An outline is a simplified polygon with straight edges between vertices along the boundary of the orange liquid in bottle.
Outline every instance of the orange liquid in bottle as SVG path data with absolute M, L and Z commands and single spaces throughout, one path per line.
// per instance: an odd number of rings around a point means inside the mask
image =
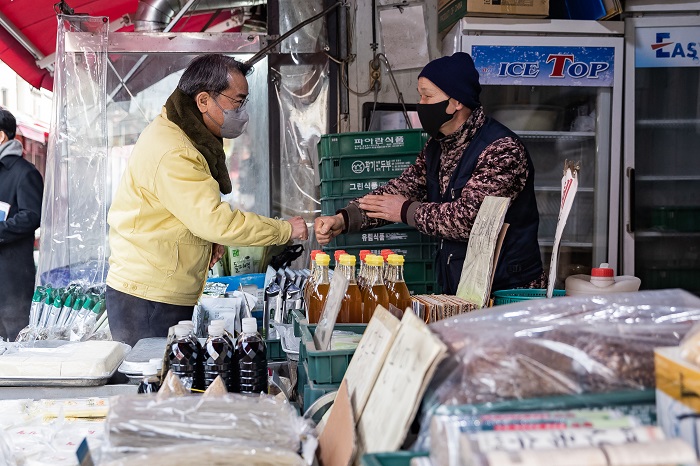
M 356 283 L 350 283 L 341 306 L 339 323 L 362 323 L 362 310 L 363 306 L 362 295 L 358 286 Z
M 368 323 L 372 316 L 378 304 L 388 309 L 389 303 L 389 296 L 385 285 L 381 284 L 374 284 L 371 288 L 367 288 L 363 306 L 363 314 L 361 323 Z
M 318 323 L 329 291 L 329 283 L 318 283 L 312 292 L 311 295 L 308 308 L 308 315 L 307 317 L 309 324 L 314 324 Z
M 400 309 L 402 314 L 405 312 L 406 308 L 411 308 L 412 301 L 406 283 L 402 281 L 398 282 L 392 282 L 390 281 L 387 286 L 387 289 L 389 297 L 389 303 Z

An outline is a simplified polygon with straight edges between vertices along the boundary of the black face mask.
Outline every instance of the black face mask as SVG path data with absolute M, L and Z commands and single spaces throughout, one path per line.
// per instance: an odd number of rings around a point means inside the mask
M 432 137 L 437 137 L 441 126 L 453 118 L 454 114 L 447 114 L 446 111 L 449 104 L 449 99 L 432 104 L 417 104 L 417 111 L 419 119 L 424 130 Z

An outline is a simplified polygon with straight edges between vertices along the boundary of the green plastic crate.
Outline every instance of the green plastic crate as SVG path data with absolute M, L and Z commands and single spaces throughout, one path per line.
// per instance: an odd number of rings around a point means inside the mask
M 501 290 L 493 292 L 494 300 L 494 305 L 500 305 L 536 299 L 542 299 L 546 298 L 547 289 L 513 289 L 509 290 Z M 554 289 L 553 292 L 553 297 L 558 297 L 565 296 L 565 290 Z
M 382 249 L 390 249 L 397 254 L 403 255 L 406 261 L 424 261 L 433 260 L 435 252 L 437 247 L 437 243 L 429 243 L 414 245 L 409 244 L 385 243 L 383 244 L 377 243 L 373 245 L 355 245 L 339 247 L 324 246 L 323 250 L 332 257 L 335 250 L 339 249 L 343 249 L 349 254 L 359 257 L 360 250 L 369 250 L 374 254 L 380 254 Z
M 577 409 L 594 409 L 615 408 L 627 415 L 635 415 L 644 425 L 654 425 L 656 421 L 655 389 L 646 389 L 644 390 L 630 390 L 602 393 L 588 393 L 577 395 L 565 395 L 517 400 L 500 401 L 474 405 L 439 405 L 433 414 L 438 415 L 468 415 L 490 413 L 515 412 L 542 411 Z
M 411 459 L 419 457 L 428 457 L 430 453 L 426 452 L 399 451 L 395 452 L 388 452 L 368 454 L 362 455 L 362 466 L 410 466 Z
M 313 338 L 316 328 L 315 324 L 306 326 L 301 326 L 302 336 L 300 347 L 300 362 L 303 361 L 306 366 L 307 374 L 309 381 L 318 384 L 339 384 L 342 380 L 350 361 L 354 355 L 355 349 L 335 350 L 329 350 L 323 351 L 315 349 Z M 359 334 L 363 334 L 368 324 L 340 324 L 335 327 L 336 330 L 342 330 L 351 331 Z
M 414 295 L 439 294 L 441 290 L 440 286 L 435 282 L 406 282 L 408 288 L 411 294 Z
M 406 260 L 404 264 L 404 280 L 408 283 L 436 283 L 436 274 L 433 260 L 411 261 Z
M 279 361 L 286 360 L 286 354 L 282 348 L 280 339 L 270 339 L 266 341 L 267 359 L 270 361 Z
M 360 197 L 386 184 L 393 177 L 378 177 L 374 179 L 368 179 L 355 176 L 347 176 L 339 179 L 322 181 L 320 186 L 321 198 L 333 198 L 344 197 L 355 198 Z
M 403 173 L 403 171 L 416 161 L 417 153 L 412 154 L 398 155 L 359 155 L 352 157 L 340 157 L 322 158 L 320 162 L 320 176 L 321 182 L 342 179 L 353 175 L 358 181 L 362 179 L 391 178 L 397 177 Z
M 342 248 L 346 246 L 356 246 L 362 249 L 395 249 L 391 246 L 402 247 L 410 245 L 429 245 L 434 246 L 437 244 L 434 238 L 423 234 L 414 228 L 397 225 L 388 225 L 383 227 L 359 232 L 342 234 L 334 238 L 329 244 L 331 248 Z M 408 256 L 405 260 L 409 260 Z
M 319 154 L 321 158 L 342 156 L 343 157 L 353 157 L 359 155 L 376 155 L 417 154 L 422 150 L 428 139 L 428 134 L 421 129 L 407 129 L 403 130 L 393 130 L 370 132 L 354 132 L 322 135 L 319 144 Z
M 307 378 L 302 390 L 303 408 L 305 411 L 318 399 L 328 393 L 336 391 L 339 389 L 340 383 L 332 384 L 317 384 Z M 308 374 L 308 368 L 305 361 L 304 365 L 304 369 Z

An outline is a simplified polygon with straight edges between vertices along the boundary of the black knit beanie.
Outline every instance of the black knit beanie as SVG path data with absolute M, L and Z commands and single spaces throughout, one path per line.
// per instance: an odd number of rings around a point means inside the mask
M 458 101 L 472 110 L 480 106 L 479 96 L 481 91 L 481 87 L 479 81 L 479 74 L 470 55 L 464 52 L 458 52 L 452 55 L 439 58 L 428 63 L 423 69 L 418 77 L 425 77 L 438 87 L 450 97 Z

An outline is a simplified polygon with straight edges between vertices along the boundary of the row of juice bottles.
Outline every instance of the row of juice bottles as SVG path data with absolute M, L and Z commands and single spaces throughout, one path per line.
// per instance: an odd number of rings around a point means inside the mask
M 182 321 L 174 327 L 174 334 L 167 347 L 167 358 L 168 370 L 178 376 L 186 387 L 198 390 L 205 390 L 220 375 L 229 392 L 251 394 L 268 393 L 267 349 L 264 340 L 258 332 L 256 318 L 242 318 L 242 332 L 235 336 L 225 329 L 223 320 L 212 321 L 208 328 L 209 335 L 203 346 L 195 335 L 192 321 Z
M 356 257 L 341 250 L 335 251 L 335 265 L 334 273 L 341 273 L 345 275 L 349 283 L 336 323 L 368 323 L 378 304 L 390 310 L 390 305 L 395 306 L 402 314 L 411 304 L 410 293 L 404 280 L 404 257 L 387 249 L 381 251 L 381 255 L 376 255 L 367 250 L 360 250 L 360 266 L 356 278 Z M 309 323 L 318 323 L 329 291 L 330 282 L 329 278 L 330 256 L 318 250 L 313 250 L 311 254 L 311 274 L 303 289 L 304 300 L 307 310 L 307 319 Z

